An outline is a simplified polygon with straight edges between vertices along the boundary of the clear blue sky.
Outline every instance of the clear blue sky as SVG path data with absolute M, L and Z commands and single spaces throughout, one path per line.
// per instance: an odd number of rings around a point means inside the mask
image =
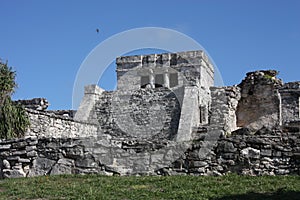
M 175 1 L 177 0 L 120 1 L 108 0 L 110 1 L 53 0 L 49 1 L 39 0 L 0 0 L 0 22 L 1 26 L 0 37 L 0 59 L 5 60 L 17 71 L 17 82 L 19 86 L 13 99 L 24 99 L 38 97 L 44 97 L 48 99 L 51 105 L 50 109 L 70 109 L 72 105 L 72 91 L 77 72 L 81 64 L 90 51 L 103 41 L 113 35 L 129 29 L 149 26 L 170 28 L 181 32 L 193 38 L 206 49 L 218 67 L 226 85 L 238 84 L 244 77 L 246 72 L 259 69 L 275 69 L 280 71 L 280 77 L 286 82 L 300 80 L 299 72 L 300 44 L 300 1 L 296 0 L 202 0 Z M 96 33 L 96 28 L 100 28 L 100 34 Z M 115 80 L 112 74 L 108 79 Z

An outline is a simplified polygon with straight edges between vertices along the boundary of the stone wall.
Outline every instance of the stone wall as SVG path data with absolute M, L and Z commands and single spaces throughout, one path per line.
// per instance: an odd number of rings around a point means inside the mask
M 181 174 L 204 175 L 222 175 L 228 173 L 235 173 L 247 175 L 282 175 L 293 174 L 300 175 L 300 137 L 299 132 L 285 132 L 278 130 L 270 130 L 266 128 L 263 128 L 253 133 L 248 129 L 240 129 L 232 133 L 232 135 L 227 137 L 222 136 L 208 152 L 207 150 L 206 157 L 202 156 L 202 150 L 205 139 L 208 135 L 203 133 L 199 140 L 194 142 L 191 147 L 186 153 L 186 157 L 176 161 L 168 168 L 163 169 L 164 174 L 173 175 Z
M 279 90 L 281 97 L 281 106 L 282 114 L 281 112 L 282 118 L 282 124 L 293 121 L 297 121 L 300 120 L 300 111 L 299 113 L 300 105 L 300 82 L 290 82 L 292 83 L 287 83 L 283 85 L 283 87 Z
M 101 133 L 97 137 L 77 138 L 26 138 L 11 140 L 0 141 L 0 172 L 1 177 L 9 178 L 18 177 L 61 174 L 87 174 L 94 173 L 106 175 L 174 175 L 182 174 L 201 175 L 222 175 L 228 173 L 235 172 L 239 174 L 256 175 L 273 175 L 300 174 L 300 137 L 299 132 L 286 132 L 278 130 L 272 130 L 264 128 L 254 132 L 244 128 L 233 132 L 230 136 L 217 138 L 213 146 L 208 149 L 204 147 L 206 138 L 211 135 L 203 132 L 190 143 L 178 143 L 170 141 L 165 141 L 165 143 L 157 143 L 154 141 L 139 141 L 119 139 L 113 138 L 109 135 Z M 204 157 L 203 148 L 207 150 Z
M 211 104 L 211 109 L 210 118 L 209 122 L 210 126 L 214 126 L 219 127 L 222 131 L 223 129 L 226 133 L 230 133 L 233 131 L 237 129 L 237 118 L 236 114 L 238 103 L 241 97 L 240 91 L 240 87 L 225 87 L 219 88 L 215 87 L 211 87 L 211 95 L 212 99 Z
M 241 89 L 241 98 L 239 101 L 237 109 L 237 127 L 247 127 L 252 128 L 257 130 L 264 126 L 274 127 L 280 124 L 280 95 L 278 90 L 282 85 L 282 80 L 275 78 L 278 72 L 273 70 L 266 71 L 258 71 L 247 73 L 246 77 L 239 86 Z
M 90 136 L 97 135 L 98 131 L 98 126 L 93 124 L 83 122 L 75 121 L 69 116 L 67 111 L 63 112 L 53 111 L 41 111 L 29 109 L 26 109 L 29 117 L 31 125 L 28 130 L 25 134 L 25 137 L 54 137 L 58 138 L 63 137 L 67 137 L 71 138 L 78 137 L 85 137 Z
M 94 173 L 108 175 L 135 175 L 150 174 L 155 175 L 159 169 L 166 167 L 173 161 L 184 155 L 185 144 L 176 144 L 173 142 L 167 142 L 163 145 L 150 141 L 139 142 L 119 139 L 117 140 L 106 134 L 103 134 L 96 137 L 78 138 L 31 138 L 0 141 L 0 176 L 7 178 L 62 174 L 89 174 Z
M 207 89 L 214 84 L 214 70 L 213 66 L 206 55 L 203 51 L 187 51 L 189 52 L 170 53 L 158 54 L 144 55 L 130 56 L 118 57 L 116 60 L 117 68 L 118 90 L 126 89 L 127 90 L 135 90 L 141 88 L 141 77 L 146 76 L 153 77 L 153 81 L 155 82 L 155 75 L 160 74 L 166 77 L 165 75 L 170 76 L 170 74 L 177 74 L 178 78 L 178 86 L 201 86 Z M 151 82 L 151 77 L 148 81 Z M 172 86 L 169 88 L 173 88 Z
M 176 135 L 180 116 L 181 107 L 179 97 L 172 91 L 166 88 L 160 88 L 150 89 L 146 88 L 133 91 L 126 91 L 104 92 L 102 94 L 96 102 L 94 107 L 87 121 L 97 122 L 101 130 L 102 130 L 106 133 L 116 137 L 124 137 L 142 139 L 172 139 Z
M 49 102 L 44 98 L 35 98 L 27 100 L 22 100 L 14 101 L 18 104 L 19 104 L 23 105 L 26 108 L 36 110 L 41 110 L 39 111 L 46 110 L 48 108 L 49 104 Z
M 0 141 L 0 160 L 1 158 L 0 166 L 1 174 L 0 172 L 0 177 L 2 178 L 6 178 L 23 177 L 27 176 L 34 160 L 36 159 L 37 155 L 37 146 L 36 146 L 38 142 L 37 138 L 29 138 L 25 139 L 24 138 L 20 139 Z
M 283 84 L 281 80 L 276 77 L 278 72 L 273 70 L 260 70 L 262 71 L 249 72 L 244 80 L 238 86 L 226 87 L 218 87 L 220 88 L 212 87 L 210 88 L 212 100 L 210 110 L 210 125 L 213 126 L 217 125 L 229 133 L 235 130 L 239 127 L 245 127 L 257 130 L 265 126 L 270 128 L 289 123 L 295 121 L 299 121 L 300 117 L 299 113 L 300 107 L 300 82 L 294 82 Z

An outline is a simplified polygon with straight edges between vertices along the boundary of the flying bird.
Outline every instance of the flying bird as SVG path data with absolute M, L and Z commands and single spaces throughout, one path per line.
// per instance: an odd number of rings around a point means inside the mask
M 97 27 L 96 32 L 99 33 L 99 29 Z

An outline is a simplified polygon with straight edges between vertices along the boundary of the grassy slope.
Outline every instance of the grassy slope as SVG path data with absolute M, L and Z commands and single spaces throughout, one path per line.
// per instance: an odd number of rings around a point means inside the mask
M 93 175 L 66 175 L 62 176 L 47 176 L 31 178 L 12 179 L 0 180 L 0 199 L 121 199 L 125 200 L 134 199 L 211 199 L 217 200 L 242 199 L 300 199 L 300 176 L 254 177 L 231 175 L 220 177 L 206 177 L 184 176 L 156 177 L 109 177 Z

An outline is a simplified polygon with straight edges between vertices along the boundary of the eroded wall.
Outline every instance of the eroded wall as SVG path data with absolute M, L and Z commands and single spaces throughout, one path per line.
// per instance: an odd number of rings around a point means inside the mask
M 259 71 L 247 73 L 246 77 L 239 86 L 241 89 L 241 98 L 239 101 L 236 114 L 237 116 L 237 127 L 247 127 L 252 128 L 257 130 L 264 126 L 269 127 L 274 127 L 280 125 L 280 95 L 278 90 L 282 85 L 282 81 L 276 78 L 278 72 L 273 70 L 266 71 Z
M 238 105 L 238 103 L 241 97 L 240 91 L 240 87 L 234 86 L 236 87 L 220 87 L 222 88 L 212 87 L 211 90 L 211 94 L 212 100 L 211 105 L 211 109 L 209 121 L 209 126 L 213 126 L 218 127 L 222 130 L 223 130 L 228 134 L 237 129 L 237 118 L 236 113 Z
M 283 124 L 294 121 L 299 121 L 300 119 L 300 111 L 299 113 L 300 105 L 300 82 L 290 82 L 292 83 L 287 83 L 283 85 L 283 87 L 279 90 L 281 97 L 281 109 L 282 111 L 281 116 L 282 124 Z
M 124 137 L 142 139 L 170 139 L 174 138 L 177 132 L 181 109 L 180 100 L 180 95 L 166 88 L 147 89 L 146 88 L 133 91 L 126 91 L 104 92 L 94 106 L 93 111 L 89 117 L 89 121 L 97 121 L 100 128 L 103 132 L 116 137 Z
M 86 137 L 96 135 L 98 134 L 98 126 L 90 123 L 78 121 L 73 120 L 70 116 L 58 115 L 57 112 L 49 111 L 42 111 L 27 109 L 27 111 L 31 124 L 28 130 L 25 134 L 25 137 L 52 137 L 57 138 L 66 137 L 70 138 L 81 137 Z
M 233 133 L 229 136 L 216 139 L 215 144 L 208 149 L 207 148 L 204 157 L 202 149 L 206 148 L 204 140 L 210 135 L 206 134 L 191 143 L 178 143 L 169 141 L 163 144 L 152 141 L 133 141 L 113 138 L 109 135 L 101 134 L 96 137 L 76 138 L 28 138 L 0 141 L 0 176 L 6 178 L 27 177 L 34 176 L 64 174 L 85 174 L 122 175 L 220 175 L 233 172 L 240 174 L 251 175 L 275 175 L 300 174 L 300 136 L 298 132 L 286 132 L 278 130 L 271 130 L 264 128 L 252 133 L 249 129 L 240 129 Z

